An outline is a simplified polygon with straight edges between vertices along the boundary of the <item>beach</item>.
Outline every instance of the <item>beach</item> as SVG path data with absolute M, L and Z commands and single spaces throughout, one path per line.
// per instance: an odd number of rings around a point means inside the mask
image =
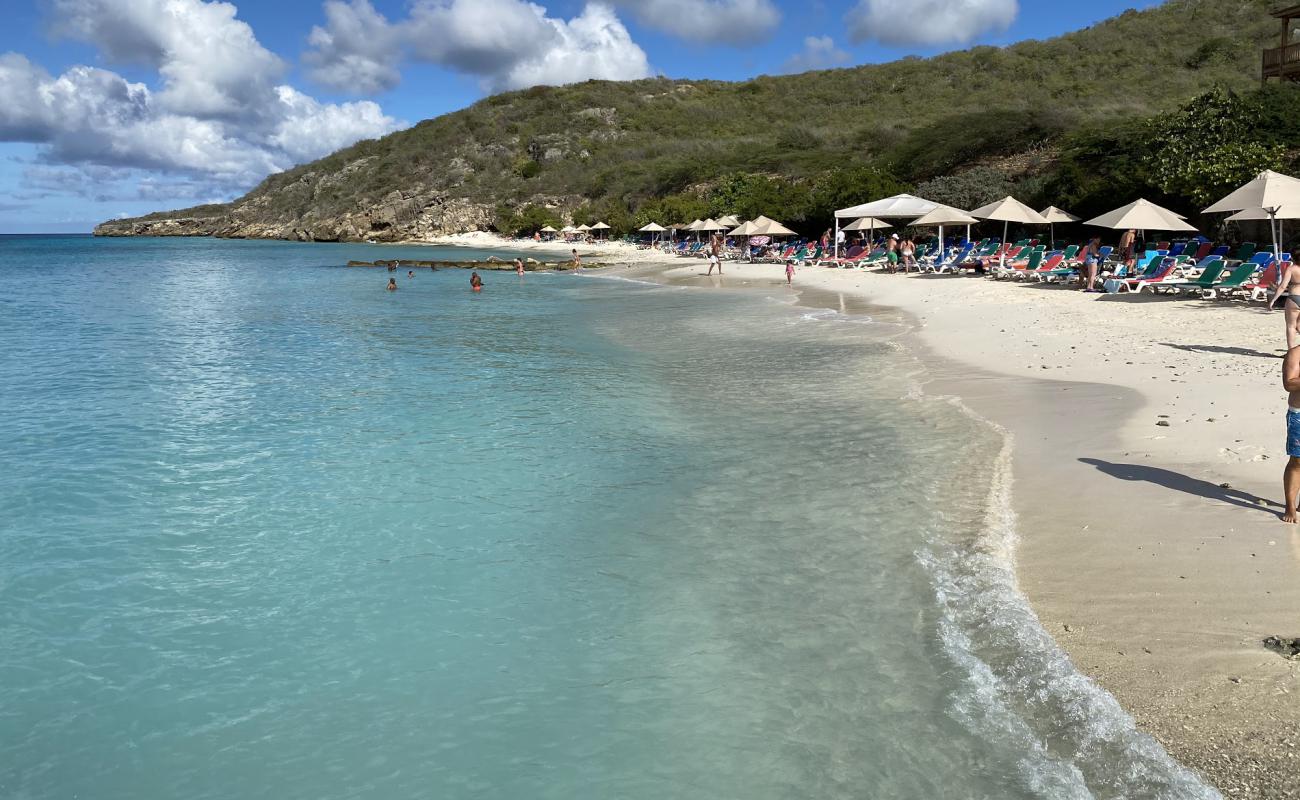
M 955 396 L 1012 437 L 1019 584 L 1047 629 L 1080 669 L 1106 689 L 1179 760 L 1201 772 L 1230 797 L 1298 797 L 1300 790 L 1292 778 L 1300 766 L 1300 665 L 1264 648 L 1266 636 L 1300 636 L 1300 532 L 1279 521 L 1286 400 L 1280 384 L 1283 318 L 1255 304 L 1168 297 L 1088 295 L 1055 287 L 965 277 L 898 275 L 810 266 L 799 268 L 793 290 L 785 288 L 781 265 L 726 263 L 724 277 L 705 278 L 706 262 L 599 244 L 583 256 L 628 263 L 612 270 L 620 275 L 715 290 L 759 291 L 848 314 L 891 315 L 907 322 L 910 332 L 897 339 L 927 365 L 927 393 Z

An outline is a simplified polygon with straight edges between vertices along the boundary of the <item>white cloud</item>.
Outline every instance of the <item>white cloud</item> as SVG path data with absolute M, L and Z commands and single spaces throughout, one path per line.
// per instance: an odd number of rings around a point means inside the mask
M 286 68 L 276 55 L 262 47 L 247 24 L 235 18 L 237 8 L 229 3 L 200 0 L 54 0 L 55 32 L 93 44 L 112 61 L 119 63 L 144 63 L 159 70 L 164 85 L 156 100 L 162 108 L 171 112 L 205 118 L 218 117 L 235 118 L 258 113 L 257 103 L 270 95 Z
M 0 140 L 40 144 L 39 158 L 46 166 L 73 168 L 26 176 L 24 186 L 54 192 L 60 179 L 70 187 L 80 181 L 120 182 L 123 177 L 94 172 L 98 168 L 128 169 L 128 178 L 139 179 L 142 170 L 182 177 L 138 185 L 150 198 L 172 189 L 192 198 L 245 190 L 266 175 L 321 156 L 361 139 L 382 135 L 400 127 L 373 102 L 324 104 L 278 81 L 285 69 L 280 59 L 259 44 L 248 25 L 236 19 L 232 4 L 197 0 L 54 0 L 55 31 L 92 43 L 110 60 L 142 63 L 157 69 L 161 87 L 157 91 L 106 69 L 75 65 L 56 77 L 18 53 L 0 54 Z
M 628 80 L 648 77 L 651 73 L 645 52 L 633 42 L 627 30 L 610 8 L 603 5 L 593 4 L 587 6 L 581 15 L 567 22 L 551 19 L 547 21 L 556 33 L 550 47 L 542 52 L 516 62 L 504 75 L 493 76 L 496 84 L 505 88 L 524 88 L 542 84 L 555 85 L 572 83 L 594 78 L 613 80 Z
M 616 5 L 633 10 L 641 24 L 665 31 L 680 38 L 705 43 L 747 44 L 768 38 L 778 27 L 782 15 L 772 0 L 612 0 Z
M 397 83 L 397 67 L 403 57 L 436 64 L 479 78 L 485 90 L 518 89 L 540 84 L 557 85 L 591 79 L 627 80 L 647 77 L 652 73 L 646 55 L 610 7 L 600 3 L 588 4 L 580 15 L 568 21 L 548 16 L 545 7 L 523 0 L 414 0 L 408 19 L 390 23 L 366 0 L 332 0 L 326 5 L 327 27 L 314 29 L 310 41 L 312 48 L 304 57 L 315 80 L 336 89 L 364 94 L 391 88 Z
M 838 48 L 830 36 L 812 37 L 805 37 L 803 50 L 787 59 L 784 65 L 786 72 L 801 72 L 819 69 L 826 69 L 845 65 L 851 61 L 851 54 Z
M 969 43 L 985 32 L 1006 30 L 1014 21 L 1019 11 L 1017 0 L 860 0 L 845 18 L 851 40 L 857 42 L 876 40 L 887 44 L 928 46 Z
M 401 81 L 398 67 L 403 55 L 403 44 L 398 30 L 366 0 L 328 0 L 324 7 L 327 19 L 327 27 L 314 26 L 309 37 L 310 50 L 304 58 L 310 68 L 309 73 L 314 81 L 336 90 L 356 94 L 373 94 L 393 88 Z

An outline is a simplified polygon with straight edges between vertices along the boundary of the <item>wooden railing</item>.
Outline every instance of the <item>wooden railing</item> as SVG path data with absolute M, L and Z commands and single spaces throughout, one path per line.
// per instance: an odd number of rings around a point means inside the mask
M 1263 73 L 1265 77 L 1280 75 L 1284 73 L 1300 72 L 1300 42 L 1283 47 L 1268 49 L 1263 51 Z

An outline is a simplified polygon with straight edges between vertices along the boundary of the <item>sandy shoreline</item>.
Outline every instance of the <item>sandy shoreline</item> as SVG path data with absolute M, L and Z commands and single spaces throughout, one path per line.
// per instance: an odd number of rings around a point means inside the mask
M 806 266 L 798 271 L 794 286 L 809 302 L 847 310 L 867 304 L 898 309 L 913 322 L 920 356 L 931 362 L 930 393 L 956 396 L 1014 436 L 1014 498 L 1020 538 L 1016 564 L 1022 587 L 1042 621 L 1079 668 L 1111 692 L 1177 759 L 1201 772 L 1229 797 L 1300 797 L 1300 665 L 1262 648 L 1266 635 L 1300 636 L 1300 532 L 1278 521 L 1285 399 L 1279 383 L 1283 317 L 1240 302 L 1098 295 L 969 277 L 897 275 Z M 616 244 L 577 246 L 583 255 L 626 264 L 619 274 L 710 288 L 785 290 L 780 265 L 727 264 L 725 277 L 705 278 L 703 260 L 678 258 Z M 492 238 L 480 234 L 439 243 L 489 246 Z M 568 253 L 568 243 L 523 244 L 523 248 Z M 520 249 L 519 243 L 496 240 L 496 246 Z

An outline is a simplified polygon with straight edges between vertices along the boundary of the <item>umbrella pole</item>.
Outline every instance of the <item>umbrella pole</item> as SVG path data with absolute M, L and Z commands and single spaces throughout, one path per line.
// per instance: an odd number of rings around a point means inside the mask
M 838 259 L 839 257 L 838 245 L 839 241 L 840 223 L 838 215 L 835 215 L 834 219 L 835 221 L 835 237 L 833 254 L 834 252 L 834 258 Z
M 944 251 L 944 226 L 940 224 L 938 231 L 939 236 L 938 245 L 938 254 L 936 263 L 940 265 L 943 261 Z
M 1280 222 L 1277 218 L 1277 208 L 1269 209 L 1270 217 L 1270 228 L 1273 235 L 1274 241 L 1275 259 L 1280 260 Z
M 1009 220 L 1004 222 L 1004 235 L 1002 238 L 1002 246 L 1000 250 L 1001 253 L 1000 258 L 1000 266 L 1005 266 L 1005 260 L 1008 243 L 1007 241 L 1007 237 L 1009 226 Z

